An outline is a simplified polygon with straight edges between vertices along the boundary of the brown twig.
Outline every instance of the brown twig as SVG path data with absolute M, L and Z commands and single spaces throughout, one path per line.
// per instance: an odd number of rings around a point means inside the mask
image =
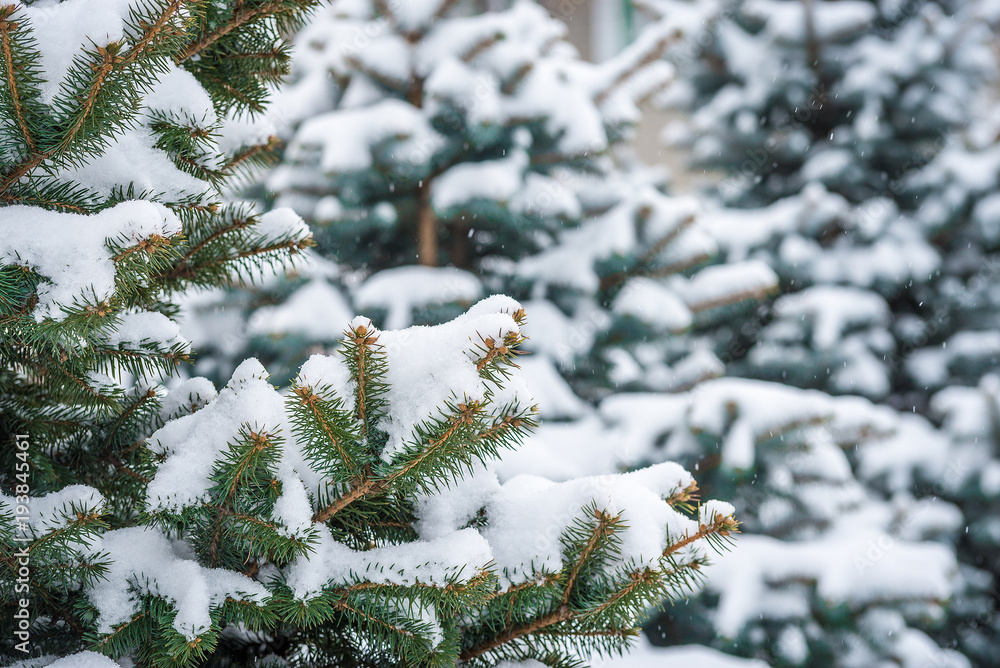
M 26 120 L 15 75 L 15 69 L 11 47 L 10 32 L 17 28 L 18 23 L 6 20 L 17 9 L 14 4 L 0 8 L 0 40 L 2 40 L 3 57 L 6 65 L 7 85 L 11 96 L 16 122 L 25 138 L 29 154 L 35 152 L 35 143 Z
M 205 35 L 200 39 L 190 44 L 175 57 L 175 64 L 181 64 L 199 54 L 228 34 L 251 20 L 272 15 L 280 12 L 284 8 L 278 3 L 271 2 L 257 7 L 248 9 L 244 8 L 238 9 L 233 15 L 232 19 L 212 32 Z

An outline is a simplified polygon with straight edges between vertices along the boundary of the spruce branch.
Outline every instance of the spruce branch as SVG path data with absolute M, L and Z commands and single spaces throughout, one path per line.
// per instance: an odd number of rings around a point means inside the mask
M 587 562 L 598 548 L 619 529 L 621 517 L 620 515 L 612 516 L 603 509 L 591 508 L 598 521 L 591 531 L 591 534 L 584 546 L 580 549 L 576 560 L 567 577 L 562 598 L 562 605 L 568 604 L 577 578 Z
M 690 512 L 694 510 L 693 502 L 698 499 L 698 492 L 699 488 L 697 482 L 692 481 L 688 486 L 675 492 L 667 499 L 667 503 L 672 507 L 677 508 L 686 512 Z
M 16 205 L 39 206 L 49 209 L 54 209 L 77 214 L 86 215 L 90 213 L 91 209 L 85 206 L 62 201 L 40 198 L 34 193 L 30 195 L 10 193 L 10 191 L 0 194 L 0 200 L 6 205 Z
M 143 60 L 156 60 L 159 42 L 175 38 L 180 34 L 171 21 L 183 5 L 185 0 L 170 0 L 153 22 L 140 21 L 139 25 L 144 31 L 131 47 L 122 54 L 122 43 L 114 43 L 96 47 L 94 55 L 98 59 L 87 66 L 93 73 L 86 90 L 74 97 L 74 105 L 69 108 L 69 116 L 74 119 L 66 129 L 61 131 L 61 138 L 51 148 L 32 151 L 22 160 L 4 169 L 0 178 L 0 193 L 4 193 L 45 162 L 67 153 L 71 147 L 77 144 L 99 108 L 98 101 L 106 84 L 112 76 L 124 72 Z
M 634 75 L 650 65 L 661 59 L 668 49 L 679 42 L 684 36 L 680 31 L 674 31 L 668 34 L 663 35 L 645 48 L 645 51 L 626 65 L 618 67 L 611 80 L 598 90 L 593 97 L 595 104 L 602 105 L 625 83 Z
M 193 259 L 204 249 L 225 235 L 240 231 L 252 225 L 252 220 L 238 215 L 226 224 L 216 229 L 192 246 L 188 247 L 169 272 L 162 276 L 167 280 L 175 280 L 185 277 L 193 276 L 196 272 L 188 268 Z M 207 213 L 212 214 L 216 213 L 218 209 L 216 205 L 210 205 Z
M 396 21 L 396 18 L 390 4 L 387 0 L 373 0 L 374 7 L 378 16 L 382 16 L 392 21 Z
M 693 312 L 697 313 L 724 306 L 751 300 L 760 300 L 764 299 L 779 289 L 779 285 L 770 285 L 763 288 L 749 288 L 717 298 L 688 304 L 688 308 Z
M 10 17 L 17 9 L 17 5 L 7 5 L 0 8 L 0 40 L 2 44 L 5 80 L 7 91 L 10 96 L 16 124 L 22 133 L 28 153 L 36 151 L 36 144 L 33 132 L 28 123 L 28 112 L 22 99 L 19 83 L 16 76 L 18 71 L 24 67 L 24 63 L 15 63 L 13 39 L 12 34 L 19 26 L 18 22 L 11 21 Z
M 716 536 L 726 538 L 730 537 L 732 533 L 738 532 L 738 524 L 732 516 L 727 517 L 719 513 L 713 519 L 711 524 L 700 524 L 698 530 L 694 533 L 686 536 L 675 543 L 671 544 L 663 553 L 663 557 L 668 557 L 682 549 L 700 540 Z
M 222 166 L 220 171 L 225 174 L 233 174 L 243 165 L 247 163 L 252 162 L 274 152 L 281 144 L 281 140 L 275 136 L 270 136 L 266 143 L 249 146 L 243 148 L 228 159 Z
M 356 478 L 367 463 L 366 452 L 359 445 L 364 439 L 343 399 L 335 396 L 329 388 L 316 388 L 306 385 L 294 385 L 288 401 L 288 407 L 296 437 L 303 446 L 309 461 L 331 481 L 343 482 Z
M 612 290 L 626 281 L 630 278 L 639 276 L 656 277 L 661 277 L 674 274 L 687 269 L 709 259 L 708 254 L 697 254 L 689 260 L 683 263 L 676 263 L 663 267 L 655 267 L 656 260 L 677 239 L 680 234 L 690 228 L 696 221 L 696 217 L 688 215 L 672 229 L 665 234 L 661 236 L 646 249 L 631 268 L 602 277 L 600 287 L 602 292 Z M 635 213 L 637 222 L 646 222 L 655 212 L 651 206 L 645 206 Z
M 575 617 L 575 612 L 565 603 L 552 612 L 530 622 L 506 628 L 490 640 L 465 650 L 461 652 L 460 657 L 461 661 L 469 661 L 527 635 L 534 634 L 550 626 L 571 620 Z
M 360 324 L 346 332 L 346 344 L 344 352 L 356 383 L 354 403 L 356 417 L 360 424 L 363 438 L 370 439 L 374 425 L 382 415 L 382 401 L 378 398 L 386 386 L 382 381 L 385 375 L 384 352 L 378 342 L 378 335 L 369 331 L 368 326 Z
M 227 35 L 252 22 L 257 20 L 285 15 L 292 16 L 303 11 L 314 3 L 305 1 L 293 2 L 283 1 L 265 2 L 250 7 L 238 7 L 229 20 L 210 32 L 203 34 L 183 48 L 174 58 L 174 62 L 179 65 L 191 60 L 211 47 Z
M 459 0 L 440 0 L 440 5 L 434 10 L 434 17 L 437 19 L 444 17 L 454 6 L 458 4 Z

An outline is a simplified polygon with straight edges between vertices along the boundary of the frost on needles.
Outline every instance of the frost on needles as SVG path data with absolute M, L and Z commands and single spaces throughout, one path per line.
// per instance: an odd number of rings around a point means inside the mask
M 83 593 L 65 619 L 82 628 L 74 646 L 144 665 L 242 664 L 260 660 L 278 665 L 494 665 L 540 658 L 550 665 L 569 665 L 575 658 L 624 649 L 644 608 L 690 590 L 706 557 L 706 545 L 722 545 L 736 526 L 731 505 L 709 501 L 694 514 L 695 480 L 677 465 L 666 463 L 628 473 L 554 482 L 526 474 L 500 485 L 491 465 L 534 427 L 536 410 L 516 367 L 526 314 L 515 300 L 497 296 L 482 301 L 459 318 L 443 325 L 382 332 L 361 316 L 352 321 L 336 354 L 309 358 L 290 387 L 279 393 L 256 360 L 246 360 L 216 397 L 198 380 L 179 386 L 171 400 L 180 415 L 152 434 L 144 448 L 150 466 L 140 514 L 124 528 L 107 526 L 108 500 L 91 487 L 73 486 L 33 500 L 30 545 L 39 584 L 52 596 Z M 11 546 L 19 531 L 5 518 L 2 539 Z M 67 650 L 72 630 L 60 628 Z M 83 665 L 102 665 L 95 653 Z M 10 509 L 16 499 L 0 497 Z

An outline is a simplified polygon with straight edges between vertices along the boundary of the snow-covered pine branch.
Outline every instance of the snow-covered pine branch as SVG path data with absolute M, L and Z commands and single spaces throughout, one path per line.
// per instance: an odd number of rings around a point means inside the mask
M 139 522 L 120 528 L 106 525 L 109 501 L 93 488 L 77 485 L 32 500 L 28 528 L 2 527 L 8 545 L 23 536 L 35 571 L 52 591 L 79 590 L 86 613 L 75 619 L 87 630 L 87 646 L 113 658 L 187 666 L 238 655 L 273 661 L 338 664 L 357 659 L 411 665 L 490 665 L 542 656 L 569 661 L 596 651 L 615 652 L 627 644 L 645 607 L 694 589 L 711 544 L 724 544 L 737 525 L 730 505 L 712 500 L 691 516 L 694 479 L 678 465 L 666 463 L 624 474 L 595 476 L 557 483 L 526 474 L 501 485 L 492 467 L 535 426 L 536 409 L 516 365 L 526 313 L 510 298 L 491 296 L 451 323 L 381 332 L 362 316 L 353 320 L 336 355 L 311 357 L 288 390 L 279 393 L 256 360 L 246 360 L 216 397 L 197 380 L 178 387 L 168 402 L 191 407 L 149 437 L 145 451 L 150 465 Z M 19 500 L 0 496 L 6 518 Z M 95 655 L 80 655 L 84 666 L 100 666 Z
M 234 152 L 248 148 L 230 136 L 224 146 L 218 138 L 227 110 L 254 111 L 266 84 L 285 62 L 279 28 L 294 24 L 309 2 L 269 2 L 247 16 L 209 2 L 70 0 L 62 3 L 5 5 L 0 12 L 0 104 L 3 163 L 0 178 L 0 321 L 4 341 L 0 388 L 3 436 L 29 432 L 55 446 L 78 445 L 96 430 L 109 439 L 131 440 L 141 434 L 118 435 L 122 416 L 131 417 L 129 388 L 134 379 L 147 385 L 175 372 L 191 351 L 171 319 L 177 313 L 172 301 L 186 287 L 219 285 L 278 266 L 309 245 L 309 230 L 291 212 L 260 215 L 247 205 L 223 204 L 219 188 L 230 175 Z M 243 61 L 229 56 L 250 33 L 257 44 L 269 43 L 274 53 Z M 147 424 L 155 423 L 155 410 L 141 409 Z M 232 82 L 223 89 L 215 83 L 222 74 Z M 197 45 L 197 61 L 184 56 Z
M 233 175 L 264 161 L 274 142 L 231 129 L 226 115 L 259 112 L 272 82 L 287 68 L 283 32 L 295 27 L 312 1 L 284 0 L 219 3 L 202 0 L 67 0 L 63 2 L 5 2 L 0 7 L 0 443 L 0 485 L 11 495 L 3 510 L 2 613 L 0 623 L 4 658 L 21 657 L 15 632 L 30 634 L 32 656 L 60 655 L 89 645 L 92 622 L 81 587 L 138 586 L 136 564 L 170 570 L 164 588 L 182 583 L 191 563 L 142 547 L 169 545 L 167 539 L 134 526 L 153 464 L 145 457 L 144 439 L 163 424 L 161 382 L 194 356 L 176 321 L 179 293 L 191 287 L 221 286 L 283 268 L 311 243 L 308 227 L 290 210 L 261 213 L 249 204 L 223 202 L 222 188 Z M 146 646 L 141 661 L 158 662 L 169 650 L 149 637 L 125 635 L 118 641 Z M 200 595 L 219 601 L 230 589 L 201 582 Z M 22 600 L 31 600 L 30 629 L 13 615 Z M 99 544 L 129 548 L 120 561 L 109 559 Z M 27 545 L 18 542 L 18 521 L 36 534 Z M 116 590 L 114 606 L 127 607 L 131 594 Z M 108 526 L 127 532 L 103 544 Z M 30 561 L 30 583 L 21 579 L 22 558 Z M 30 557 L 11 557 L 29 547 Z

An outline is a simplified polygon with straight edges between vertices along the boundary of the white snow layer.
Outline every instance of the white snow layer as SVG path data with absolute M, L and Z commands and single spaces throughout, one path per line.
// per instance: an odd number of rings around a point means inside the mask
M 428 121 L 414 106 L 399 100 L 387 99 L 369 107 L 322 114 L 309 119 L 302 124 L 288 148 L 288 159 L 294 161 L 305 159 L 317 151 L 320 155 L 319 165 L 325 172 L 338 173 L 362 170 L 372 166 L 372 152 L 379 143 L 391 139 L 398 141 L 407 140 L 400 152 L 401 159 L 412 164 L 423 164 L 442 139 L 430 126 Z
M 448 323 L 432 327 L 420 326 L 380 333 L 379 344 L 384 347 L 388 363 L 387 417 L 383 426 L 389 437 L 382 457 L 387 462 L 409 446 L 415 425 L 434 419 L 446 401 L 464 402 L 485 400 L 487 387 L 478 371 L 476 349 L 491 337 L 500 346 L 505 335 L 521 331 L 511 315 L 521 307 L 519 303 L 507 297 L 495 295 L 479 302 L 463 315 Z M 516 376 L 507 383 L 508 398 L 524 406 L 534 404 L 521 378 Z M 494 402 L 498 405 L 504 401 L 495 397 Z
M 34 29 L 33 34 L 38 46 L 40 68 L 47 76 L 40 86 L 43 102 L 49 104 L 54 100 L 65 75 L 72 65 L 74 59 L 83 48 L 103 47 L 121 40 L 125 35 L 126 22 L 131 10 L 138 9 L 142 4 L 141 0 L 103 0 L 98 3 L 87 0 L 67 0 L 60 3 L 53 0 L 49 0 L 19 7 L 20 12 L 26 14 Z
M 129 621 L 134 616 L 137 603 L 132 588 L 170 600 L 177 612 L 173 628 L 190 640 L 211 627 L 209 610 L 224 603 L 227 598 L 261 604 L 270 596 L 264 585 L 232 570 L 204 568 L 195 561 L 177 556 L 170 541 L 156 530 L 148 527 L 134 527 L 109 531 L 96 540 L 93 553 L 106 552 L 111 555 L 106 576 L 87 589 L 88 596 L 98 611 L 97 627 L 99 633 L 110 633 L 115 626 Z
M 83 485 L 72 485 L 40 497 L 31 497 L 28 506 L 28 526 L 35 536 L 39 536 L 59 530 L 71 522 L 76 521 L 76 511 L 87 513 L 101 513 L 104 507 L 105 499 L 96 489 Z M 15 516 L 15 510 L 20 506 L 15 498 L 0 494 L 0 507 L 7 506 L 4 512 L 11 516 Z
M 456 531 L 435 539 L 387 546 L 360 552 L 354 551 L 333 539 L 328 529 L 321 527 L 315 549 L 310 555 L 297 558 L 286 571 L 288 585 L 299 600 L 307 600 L 331 583 L 347 585 L 361 581 L 383 584 L 409 585 L 419 583 L 446 586 L 454 582 L 467 582 L 491 562 L 490 546 L 478 532 L 472 529 Z
M 8 668 L 121 668 L 120 664 L 106 656 L 92 651 L 83 651 L 59 658 L 49 655 L 27 659 L 10 664 Z
M 690 484 L 692 476 L 675 464 L 665 463 L 626 474 L 589 477 L 558 483 L 537 476 L 521 475 L 509 481 L 485 504 L 489 521 L 483 533 L 493 548 L 493 556 L 499 571 L 508 581 L 515 584 L 529 580 L 539 572 L 554 573 L 563 568 L 564 550 L 560 539 L 573 522 L 581 517 L 581 507 L 591 504 L 613 516 L 620 516 L 629 530 L 622 535 L 621 552 L 615 565 L 631 567 L 655 566 L 668 545 L 698 530 L 697 523 L 672 509 L 664 499 Z
M 51 211 L 25 206 L 12 206 L 0 208 L 0 262 L 29 268 L 47 278 L 38 287 L 38 305 L 35 310 L 35 317 L 38 322 L 48 317 L 58 321 L 64 317 L 63 309 L 71 307 L 75 301 L 93 303 L 109 300 L 115 292 L 115 268 L 108 242 L 115 242 L 130 246 L 155 235 L 172 236 L 181 232 L 181 223 L 177 216 L 163 205 L 145 201 L 128 201 L 89 216 Z
M 391 330 L 402 329 L 411 325 L 414 312 L 432 305 L 455 303 L 472 303 L 483 295 L 483 285 L 474 274 L 452 267 L 405 266 L 384 270 L 373 275 L 358 288 L 353 296 L 358 309 L 383 309 L 387 310 L 386 327 Z
M 771 607 L 772 598 L 764 595 L 767 583 L 797 579 L 816 583 L 818 595 L 826 605 L 833 606 L 843 603 L 858 605 L 904 599 L 945 600 L 953 593 L 952 580 L 958 570 L 955 556 L 947 546 L 937 543 L 910 543 L 863 524 L 848 516 L 838 521 L 838 525 L 820 539 L 800 542 L 778 540 L 767 536 L 742 535 L 737 550 L 719 557 L 706 570 L 707 586 L 721 595 L 719 609 L 715 622 L 716 630 L 725 637 L 734 638 L 750 619 L 782 613 Z

